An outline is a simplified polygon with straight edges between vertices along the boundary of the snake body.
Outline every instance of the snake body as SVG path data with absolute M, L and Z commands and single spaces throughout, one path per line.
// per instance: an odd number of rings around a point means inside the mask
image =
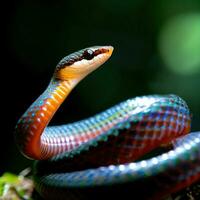
M 17 144 L 21 152 L 27 157 L 32 159 L 41 160 L 36 162 L 34 169 L 34 179 L 37 191 L 46 199 L 105 199 L 109 194 L 113 197 L 121 199 L 130 192 L 133 196 L 139 195 L 140 199 L 158 199 L 170 193 L 178 190 L 189 185 L 200 178 L 200 132 L 196 132 L 188 134 L 190 130 L 190 113 L 185 101 L 175 95 L 157 95 L 138 97 L 129 99 L 94 116 L 84 120 L 65 125 L 57 126 L 47 126 L 57 109 L 80 80 L 100 66 L 111 56 L 113 49 L 111 46 L 96 46 L 81 50 L 63 58 L 58 64 L 48 87 L 28 109 L 19 120 L 16 126 L 15 135 Z M 162 146 L 167 151 L 149 158 L 142 157 L 154 149 Z M 171 150 L 167 150 L 170 146 Z

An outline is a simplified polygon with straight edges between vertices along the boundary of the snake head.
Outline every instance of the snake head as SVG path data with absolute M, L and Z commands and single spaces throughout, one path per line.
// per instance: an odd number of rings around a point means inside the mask
M 74 80 L 79 81 L 87 75 L 96 69 L 104 63 L 111 55 L 113 50 L 113 46 L 96 46 L 92 47 L 86 48 L 71 54 L 63 58 L 58 64 L 55 71 L 54 75 L 57 79 L 64 80 Z

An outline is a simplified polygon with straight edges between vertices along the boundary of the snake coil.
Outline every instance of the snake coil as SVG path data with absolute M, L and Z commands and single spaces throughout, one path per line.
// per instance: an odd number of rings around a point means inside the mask
M 100 66 L 111 56 L 113 49 L 111 46 L 96 46 L 81 50 L 63 58 L 58 64 L 48 87 L 28 109 L 19 120 L 16 126 L 15 135 L 17 144 L 21 152 L 27 157 L 32 159 L 41 160 L 36 162 L 34 169 L 34 179 L 37 191 L 46 199 L 105 199 L 109 195 L 117 199 L 121 199 L 130 193 L 134 197 L 139 196 L 139 199 L 158 199 L 189 185 L 199 179 L 200 175 L 200 132 L 195 132 L 188 134 L 190 130 L 190 113 L 185 101 L 175 95 L 157 95 L 138 97 L 129 99 L 110 108 L 105 111 L 87 119 L 65 125 L 57 126 L 47 126 L 56 111 L 71 91 L 77 84 L 82 79 Z M 146 158 L 143 156 L 157 148 L 162 148 L 165 152 Z

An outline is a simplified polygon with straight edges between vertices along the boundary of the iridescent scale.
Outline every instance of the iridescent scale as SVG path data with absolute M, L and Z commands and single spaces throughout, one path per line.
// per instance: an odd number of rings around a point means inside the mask
M 200 178 L 200 132 L 185 135 L 190 131 L 190 115 L 189 110 L 186 104 L 180 97 L 173 95 L 168 95 L 164 96 L 158 95 L 138 97 L 125 101 L 103 112 L 84 120 L 70 124 L 58 126 L 47 126 L 51 118 L 64 100 L 69 92 L 69 87 L 68 82 L 61 82 L 53 80 L 43 94 L 35 101 L 20 119 L 16 127 L 16 139 L 21 150 L 26 156 L 37 159 L 45 159 L 35 164 L 35 173 L 34 177 L 37 191 L 44 197 L 50 199 L 67 199 L 71 200 L 78 199 L 103 199 L 110 195 L 119 199 L 123 199 L 124 194 L 131 194 L 135 196 L 139 195 L 139 199 L 159 199 L 163 196 L 182 188 L 192 183 Z M 166 151 L 152 157 L 144 158 L 145 155 L 161 147 Z
M 111 191 L 116 187 L 131 187 L 139 186 L 138 181 L 143 180 L 147 180 L 143 187 L 153 184 L 160 192 L 154 190 L 144 195 L 153 198 L 155 194 L 164 193 L 185 184 L 189 179 L 192 183 L 200 173 L 195 164 L 195 168 L 191 161 L 194 156 L 194 152 L 198 154 L 195 158 L 194 162 L 199 162 L 199 152 L 196 151 L 199 144 L 200 134 L 197 134 L 196 141 L 191 144 L 191 138 L 186 138 L 184 143 L 169 152 L 150 159 L 133 162 L 140 157 L 158 146 L 162 143 L 165 144 L 176 138 L 187 133 L 190 125 L 190 116 L 188 108 L 184 101 L 175 95 L 164 96 L 154 95 L 134 98 L 121 103 L 103 112 L 85 120 L 66 125 L 51 127 L 47 127 L 42 136 L 42 141 L 46 141 L 52 148 L 56 147 L 60 154 L 47 161 L 40 161 L 36 167 L 37 174 L 35 178 L 38 190 L 44 195 L 48 196 L 49 188 L 54 188 L 55 192 L 51 191 L 52 197 L 64 199 L 63 195 L 73 195 L 72 199 L 77 198 L 93 199 L 95 197 L 88 192 L 95 187 L 96 195 L 100 197 L 110 189 L 109 194 L 115 194 L 117 190 Z M 185 170 L 179 170 L 182 165 L 190 168 L 186 174 Z M 188 151 L 188 144 L 190 144 L 190 154 Z M 123 189 L 120 191 L 119 196 L 123 194 Z M 108 188 L 98 190 L 99 187 Z M 68 153 L 61 153 L 64 151 L 68 151 Z M 173 176 L 168 175 L 173 172 Z M 142 191 L 139 196 L 142 197 Z M 165 181 L 166 178 L 171 180 Z M 45 154 L 49 154 L 46 150 Z

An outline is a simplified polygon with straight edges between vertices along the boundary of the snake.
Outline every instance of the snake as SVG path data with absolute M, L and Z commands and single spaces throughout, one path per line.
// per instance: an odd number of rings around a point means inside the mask
M 191 113 L 185 101 L 180 97 L 173 94 L 140 96 L 128 99 L 89 118 L 66 124 L 52 126 L 48 125 L 57 110 L 75 86 L 83 79 L 92 72 L 98 68 L 109 59 L 113 51 L 113 46 L 95 46 L 80 50 L 70 54 L 62 59 L 57 65 L 49 84 L 45 90 L 32 104 L 21 117 L 16 124 L 15 133 L 15 140 L 20 151 L 25 157 L 35 160 L 33 168 L 35 187 L 38 193 L 45 199 L 65 199 L 69 200 L 88 199 L 104 199 L 108 197 L 119 199 L 161 199 L 192 184 L 200 179 L 200 132 L 190 132 L 191 126 Z

